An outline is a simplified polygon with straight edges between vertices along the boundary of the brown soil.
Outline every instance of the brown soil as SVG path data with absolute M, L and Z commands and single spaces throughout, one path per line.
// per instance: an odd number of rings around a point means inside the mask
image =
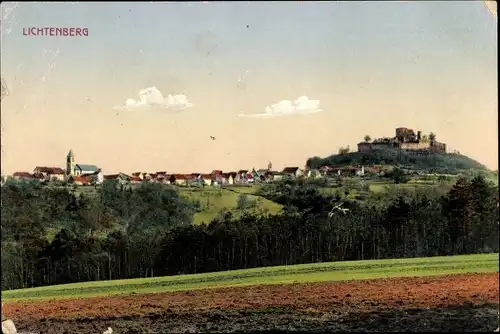
M 142 294 L 67 300 L 31 302 L 13 302 L 4 304 L 3 313 L 13 320 L 19 330 L 40 333 L 101 333 L 108 327 L 113 328 L 113 333 L 218 332 L 293 331 L 489 331 L 498 327 L 498 306 L 499 290 L 498 273 L 441 276 L 418 278 L 400 278 L 359 281 L 221 288 L 169 293 Z

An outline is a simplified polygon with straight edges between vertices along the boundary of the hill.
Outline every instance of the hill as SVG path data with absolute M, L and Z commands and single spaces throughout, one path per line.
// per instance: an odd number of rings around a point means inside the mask
M 211 188 L 179 188 L 180 195 L 191 201 L 198 202 L 201 210 L 194 215 L 194 224 L 209 223 L 224 211 L 232 211 L 235 217 L 244 212 L 257 211 L 261 213 L 267 213 L 276 214 L 280 212 L 282 206 L 263 197 L 251 193 L 256 191 L 255 187 L 212 188 Z
M 375 149 L 369 152 L 356 152 L 334 155 L 324 158 L 318 157 L 314 157 L 307 160 L 306 165 L 311 168 L 317 168 L 326 165 L 336 165 L 340 166 L 355 165 L 390 165 L 429 172 L 448 174 L 452 174 L 472 170 L 488 172 L 487 168 L 479 162 L 468 157 L 457 153 L 414 152 L 397 149 Z

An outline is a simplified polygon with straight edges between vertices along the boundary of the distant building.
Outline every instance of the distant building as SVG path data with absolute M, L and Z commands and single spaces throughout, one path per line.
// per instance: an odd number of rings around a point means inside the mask
M 92 182 L 89 176 L 81 176 L 71 175 L 68 179 L 68 183 L 80 186 L 86 185 L 90 185 Z
M 303 171 L 298 167 L 285 167 L 281 173 L 288 176 L 293 178 L 297 178 L 303 175 Z
M 35 178 L 33 174 L 26 172 L 17 172 L 13 173 L 12 177 L 17 180 L 34 180 Z
M 372 141 L 367 141 L 358 143 L 358 152 L 369 152 L 374 149 L 394 148 L 403 150 L 414 151 L 429 151 L 442 153 L 446 153 L 446 144 L 438 142 L 434 138 L 430 139 L 424 138 L 420 130 L 415 133 L 413 129 L 402 127 L 395 129 L 396 135 L 395 137 L 378 138 Z
M 103 183 L 104 181 L 104 176 L 101 170 L 99 168 L 99 170 L 93 173 L 89 173 L 81 174 L 82 177 L 87 177 L 93 185 L 98 185 Z
M 42 167 L 38 166 L 34 169 L 33 174 L 37 176 L 41 179 L 51 181 L 63 181 L 65 176 L 65 174 L 64 170 L 58 167 Z
M 69 176 L 73 176 L 71 175 L 78 176 L 88 174 L 92 174 L 96 173 L 100 171 L 100 170 L 101 169 L 94 165 L 84 164 L 76 164 L 75 159 L 75 157 L 72 151 L 73 150 L 70 150 L 67 156 L 66 163 L 66 174 Z

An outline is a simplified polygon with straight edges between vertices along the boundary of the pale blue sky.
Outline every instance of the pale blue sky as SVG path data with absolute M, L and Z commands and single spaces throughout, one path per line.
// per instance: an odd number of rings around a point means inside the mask
M 53 143 L 34 157 L 6 153 L 9 169 L 26 169 L 44 157 L 51 164 L 71 147 L 79 154 L 111 171 L 124 171 L 163 168 L 164 161 L 155 156 L 156 142 L 188 133 L 192 141 L 179 149 L 185 162 L 168 162 L 175 170 L 210 169 L 206 157 L 217 157 L 220 168 L 248 168 L 247 164 L 261 165 L 274 158 L 274 165 L 302 165 L 308 156 L 333 154 L 339 145 L 354 145 L 368 132 L 374 137 L 392 134 L 394 128 L 401 125 L 436 132 L 441 140 L 495 168 L 497 159 L 496 142 L 497 74 L 496 22 L 481 1 L 445 2 L 359 2 L 315 3 L 311 2 L 157 3 L 26 3 L 15 9 L 2 24 L 3 32 L 12 19 L 12 31 L 2 40 L 2 71 L 12 93 L 2 106 L 12 111 L 6 122 L 4 152 L 23 150 L 15 138 L 33 116 L 42 112 L 53 120 L 26 134 L 32 141 L 50 137 Z M 116 114 L 111 107 L 130 98 L 137 99 L 138 90 L 154 85 L 164 94 L 185 94 L 196 107 L 180 115 L 150 113 L 155 120 L 155 128 L 141 116 Z M 240 112 L 261 113 L 267 105 L 286 99 L 293 100 L 303 95 L 320 100 L 324 113 L 308 116 L 298 116 L 267 120 L 249 120 L 236 117 Z M 88 27 L 89 37 L 27 37 L 22 35 L 22 28 L 31 27 Z M 112 152 L 127 144 L 133 152 L 151 146 L 151 154 L 142 153 L 141 162 L 97 152 L 104 137 Z M 82 117 L 99 125 L 57 132 L 65 118 L 77 122 Z M 43 83 L 40 79 L 48 68 L 49 58 L 43 58 L 43 49 L 60 50 L 54 66 Z M 294 150 L 286 149 L 305 121 L 315 131 L 296 141 Z M 220 138 L 218 146 L 197 151 L 209 131 Z M 486 137 L 475 144 L 459 135 L 463 130 Z M 234 149 L 235 142 L 254 142 L 254 146 L 239 154 Z M 75 134 L 86 139 L 96 135 L 102 138 L 82 144 L 74 140 Z M 237 78 L 248 71 L 244 89 L 236 85 Z M 264 150 L 263 133 L 275 143 Z M 213 131 L 206 130 L 207 121 L 213 121 Z M 86 96 L 93 99 L 92 107 L 83 101 Z M 471 112 L 477 113 L 474 119 L 468 118 Z
M 353 68 L 368 66 L 373 62 L 381 62 L 380 66 L 407 67 L 409 56 L 434 55 L 431 59 L 434 66 L 444 63 L 451 67 L 449 56 L 456 67 L 461 61 L 487 65 L 496 60 L 496 54 L 487 52 L 496 33 L 496 23 L 481 1 L 445 2 L 423 2 L 366 2 L 310 3 L 292 2 L 248 3 L 244 2 L 214 3 L 91 3 L 70 4 L 56 3 L 27 3 L 14 10 L 15 21 L 12 33 L 3 38 L 5 70 L 19 62 L 26 63 L 43 48 L 60 50 L 67 56 L 58 60 L 64 64 L 89 58 L 105 63 L 106 57 L 120 57 L 116 63 L 117 67 L 130 70 L 130 66 L 137 65 L 137 70 L 150 66 L 150 62 L 167 65 L 172 60 L 179 71 L 202 65 L 194 50 L 197 39 L 205 39 L 206 49 L 221 59 L 221 66 L 241 65 L 248 69 L 271 70 L 279 62 L 284 69 L 292 70 L 293 62 L 315 60 L 320 65 L 328 64 L 333 71 L 342 71 L 343 67 Z M 62 26 L 89 27 L 90 38 L 31 38 L 22 36 L 22 27 Z M 142 48 L 144 53 L 140 61 L 132 55 Z M 82 61 L 81 66 L 95 68 L 94 62 Z M 428 64 L 424 62 L 418 68 L 425 69 Z M 219 44 L 219 50 L 215 49 L 212 44 Z

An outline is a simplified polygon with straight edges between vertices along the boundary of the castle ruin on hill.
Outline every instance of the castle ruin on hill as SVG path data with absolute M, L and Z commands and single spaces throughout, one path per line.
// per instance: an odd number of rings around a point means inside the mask
M 396 135 L 397 136 L 393 137 L 378 138 L 372 141 L 366 140 L 358 144 L 358 152 L 368 152 L 375 149 L 386 149 L 393 148 L 411 151 L 429 151 L 441 153 L 446 153 L 446 144 L 438 142 L 433 134 L 429 135 L 430 136 L 422 135 L 422 131 L 417 131 L 416 135 L 413 129 L 402 127 L 395 129 Z

